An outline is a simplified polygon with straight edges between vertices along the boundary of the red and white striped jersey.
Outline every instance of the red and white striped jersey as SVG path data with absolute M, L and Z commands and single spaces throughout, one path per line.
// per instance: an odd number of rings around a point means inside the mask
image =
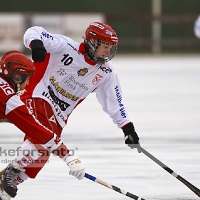
M 47 51 L 46 57 L 44 63 L 35 63 L 36 69 L 35 75 L 31 77 L 30 82 L 26 89 L 27 91 L 21 98 L 39 97 L 47 101 L 51 106 L 58 121 L 63 128 L 66 125 L 67 119 L 76 106 L 88 96 L 91 92 L 95 92 L 97 99 L 106 113 L 112 118 L 114 123 L 121 127 L 130 122 L 128 115 L 122 100 L 122 93 L 118 77 L 112 63 L 109 61 L 104 64 L 100 64 L 92 61 L 87 58 L 84 53 L 85 50 L 84 43 L 79 44 L 70 38 L 62 35 L 48 33 L 44 28 L 36 26 L 28 29 L 24 35 L 24 43 L 27 48 L 30 48 L 30 44 L 32 40 L 37 39 L 42 40 L 43 44 Z
M 54 137 L 54 133 L 52 132 L 41 124 L 29 111 L 25 105 L 21 100 L 19 95 L 17 94 L 16 93 L 13 87 L 4 77 L 0 75 L 0 119 L 6 118 L 12 123 L 16 126 L 29 137 L 33 139 L 39 143 L 37 144 L 44 144 L 50 140 Z

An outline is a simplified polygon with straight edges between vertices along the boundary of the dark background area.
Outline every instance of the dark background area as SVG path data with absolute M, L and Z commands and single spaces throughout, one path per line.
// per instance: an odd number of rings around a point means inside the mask
M 85 0 L 47 0 L 36 0 L 32 1 L 18 0 L 16 1 L 13 0 L 9 1 L 1 1 L 0 13 L 7 12 L 5 13 L 14 12 L 21 12 L 29 15 L 33 13 L 96 13 L 96 12 L 105 14 L 107 23 L 111 25 L 115 30 L 119 38 L 119 45 L 118 52 L 152 52 L 152 45 L 153 41 L 152 36 L 152 23 L 155 19 L 161 23 L 161 41 L 160 41 L 162 52 L 200 52 L 200 40 L 195 37 L 193 30 L 194 22 L 200 13 L 200 0 L 162 0 L 162 11 L 160 15 L 152 15 L 152 0 L 114 0 L 103 0 L 99 1 Z

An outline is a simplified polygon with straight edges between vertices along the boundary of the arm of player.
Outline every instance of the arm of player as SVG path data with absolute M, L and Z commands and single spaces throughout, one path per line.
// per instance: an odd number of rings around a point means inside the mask
M 113 69 L 111 70 L 109 79 L 105 81 L 105 83 L 95 90 L 98 100 L 102 106 L 104 111 L 109 114 L 113 121 L 117 126 L 123 130 L 125 138 L 125 144 L 126 144 L 131 148 L 137 148 L 139 153 L 139 138 L 136 132 L 132 122 L 130 120 L 123 101 L 122 92 L 119 80 L 117 75 Z
M 78 179 L 80 180 L 84 178 L 85 172 L 85 168 L 82 163 L 80 159 L 75 155 L 72 155 L 71 153 L 63 143 L 58 137 L 54 137 L 44 145 L 42 146 L 45 146 L 45 148 L 54 154 L 58 156 L 68 165 L 70 170 L 69 173 L 70 175 L 74 176 Z M 56 142 L 54 143 L 56 144 L 52 145 L 52 141 Z M 47 147 L 48 145 L 49 147 L 48 149 Z
M 24 35 L 24 46 L 32 50 L 32 59 L 36 62 L 40 62 L 44 61 L 45 56 L 47 52 L 51 52 L 51 54 L 56 53 L 62 52 L 68 48 L 68 39 L 70 38 L 61 35 L 55 34 L 50 33 L 47 31 L 42 27 L 36 26 L 34 26 L 27 29 Z
M 127 144 L 131 149 L 136 148 L 137 148 L 138 152 L 141 153 L 139 141 L 139 138 L 136 132 L 132 122 L 129 122 L 129 123 L 122 127 L 123 133 L 124 131 L 124 136 L 125 144 Z

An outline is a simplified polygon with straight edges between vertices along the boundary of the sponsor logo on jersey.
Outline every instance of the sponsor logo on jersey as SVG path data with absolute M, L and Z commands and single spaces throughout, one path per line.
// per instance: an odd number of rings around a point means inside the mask
M 92 81 L 92 82 L 94 85 L 98 83 L 99 83 L 99 81 L 104 77 L 99 74 L 96 74 Z
M 54 141 L 56 144 L 60 144 L 59 143 L 61 140 L 57 135 Z
M 56 119 L 54 115 L 52 115 L 49 119 L 49 121 L 56 123 Z
M 41 35 L 41 39 L 44 37 L 48 38 L 52 40 L 53 40 L 53 36 L 46 32 L 42 32 Z
M 62 111 L 65 111 L 70 105 L 67 103 L 59 99 L 54 93 L 50 86 L 48 86 L 49 92 L 50 95 L 54 102 L 59 106 Z
M 76 89 L 76 85 L 78 87 L 80 87 L 85 90 L 87 91 L 88 89 L 88 87 L 84 86 L 86 85 L 78 82 L 78 80 L 77 82 L 73 76 L 70 76 L 70 78 L 64 82 L 65 84 L 74 90 Z
M 32 101 L 34 100 L 30 99 L 27 99 L 27 104 L 26 105 L 29 110 L 31 113 L 31 114 L 35 113 L 32 111 L 34 111 L 32 105 Z
M 80 98 L 66 91 L 64 88 L 60 87 L 58 82 L 56 82 L 56 80 L 54 76 L 51 76 L 50 79 L 51 82 L 54 87 L 55 87 L 56 91 L 65 97 L 72 100 L 73 101 L 75 101 L 79 99 Z
M 15 92 L 14 91 L 6 81 L 1 78 L 0 79 L 0 88 L 3 90 L 6 95 L 14 94 Z
M 60 68 L 57 72 L 58 72 L 60 76 L 64 76 L 67 75 L 67 74 L 64 69 Z
M 48 99 L 51 103 L 54 108 L 54 112 L 55 110 L 54 114 L 60 118 L 64 123 L 65 119 L 61 112 L 61 109 L 60 111 L 59 107 L 54 101 L 51 97 L 49 93 L 47 92 L 43 92 L 42 95 Z
M 81 53 L 76 49 L 78 48 L 76 48 L 69 43 L 67 44 L 75 51 L 79 54 Z
M 126 118 L 126 114 L 124 106 L 122 103 L 122 97 L 120 93 L 118 85 L 117 87 L 116 85 L 115 89 L 117 100 L 119 104 L 120 108 L 121 116 L 124 118 Z
M 107 73 L 111 73 L 112 71 L 113 70 L 108 67 L 103 67 L 102 65 L 98 68 L 100 69 L 104 72 Z
M 84 76 L 88 71 L 88 69 L 86 68 L 82 68 L 84 69 L 81 69 L 77 71 L 79 77 L 80 76 Z

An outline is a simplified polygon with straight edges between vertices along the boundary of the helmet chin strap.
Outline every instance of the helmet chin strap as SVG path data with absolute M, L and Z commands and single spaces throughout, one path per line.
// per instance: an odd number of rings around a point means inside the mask
M 18 84 L 16 85 L 17 91 L 16 92 L 18 96 L 22 95 L 23 93 L 24 95 L 25 89 L 21 89 L 20 86 L 20 84 Z
M 26 77 L 23 77 L 22 74 L 20 78 L 22 79 L 20 80 L 16 78 L 18 76 L 14 76 L 12 80 L 14 83 L 15 85 L 15 87 L 17 94 L 22 93 L 23 94 L 24 93 L 24 89 L 21 89 L 21 84 L 22 84 L 26 81 Z M 19 83 L 16 83 L 14 82 L 18 82 Z
M 21 90 L 20 85 L 21 84 L 16 84 L 17 92 L 19 92 Z

